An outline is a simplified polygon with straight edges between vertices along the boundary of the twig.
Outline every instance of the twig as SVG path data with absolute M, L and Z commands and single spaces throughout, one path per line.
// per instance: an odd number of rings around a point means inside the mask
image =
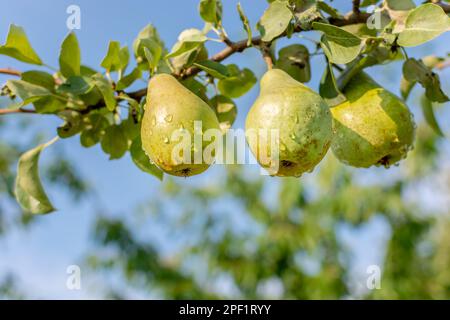
M 4 74 L 9 75 L 16 76 L 20 77 L 22 73 L 19 71 L 14 69 L 8 68 L 0 68 L 0 74 Z
M 0 115 L 12 114 L 23 113 L 34 114 L 37 112 L 34 110 L 29 110 L 20 108 L 18 109 L 0 109 Z
M 264 60 L 267 66 L 268 70 L 274 69 L 273 68 L 273 58 L 271 54 L 269 46 L 263 43 L 260 49 Z
M 353 0 L 352 3 L 353 3 L 353 7 L 352 8 L 353 14 L 358 15 L 360 14 L 360 0 Z
M 448 60 L 445 60 L 439 63 L 435 66 L 436 68 L 437 69 L 442 70 L 448 67 L 450 67 L 450 59 L 446 59 Z

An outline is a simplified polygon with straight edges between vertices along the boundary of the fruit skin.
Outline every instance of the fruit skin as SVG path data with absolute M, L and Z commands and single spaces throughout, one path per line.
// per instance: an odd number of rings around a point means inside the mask
M 294 79 L 287 73 L 279 69 L 271 69 L 261 78 L 261 87 L 260 94 L 248 114 L 246 121 L 246 131 L 264 129 L 279 129 L 279 171 L 269 173 L 278 176 L 300 176 L 305 172 L 311 172 L 325 155 L 331 143 L 332 135 L 332 117 L 328 106 L 319 94 Z M 263 149 L 267 155 L 271 147 L 271 143 L 265 139 L 258 140 L 255 136 L 247 135 L 247 141 L 252 152 L 263 167 L 269 169 L 271 163 L 263 163 L 258 150 Z
M 414 140 L 415 125 L 412 114 L 402 100 L 382 87 L 364 73 L 360 73 L 352 78 L 343 91 L 348 100 L 341 104 L 331 109 L 335 134 L 332 144 L 333 153 L 343 163 L 351 166 L 368 168 L 373 165 L 388 167 L 406 157 L 407 153 L 412 147 Z
M 213 110 L 200 98 L 182 85 L 172 76 L 168 74 L 159 74 L 151 78 L 148 87 L 147 98 L 147 102 L 142 122 L 141 132 L 142 146 L 144 150 L 153 162 L 165 172 L 172 175 L 185 177 L 199 174 L 208 169 L 209 165 L 202 160 L 202 163 L 194 164 L 194 148 L 191 148 L 191 155 L 192 163 L 178 163 L 172 157 L 172 150 L 181 140 L 172 141 L 171 136 L 176 130 L 183 131 L 190 134 L 191 140 L 191 146 L 193 146 L 194 140 L 194 121 L 202 121 L 202 131 L 204 132 L 209 129 L 216 129 L 220 131 L 219 123 Z M 202 151 L 210 143 L 202 141 Z

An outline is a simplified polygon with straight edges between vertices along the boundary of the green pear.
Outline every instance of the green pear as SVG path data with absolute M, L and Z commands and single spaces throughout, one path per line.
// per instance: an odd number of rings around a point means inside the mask
M 287 73 L 279 69 L 272 69 L 267 72 L 261 80 L 260 94 L 248 114 L 246 121 L 246 131 L 249 147 L 262 167 L 266 168 L 271 175 L 282 176 L 300 176 L 305 172 L 311 172 L 325 155 L 331 143 L 332 135 L 332 117 L 328 106 L 319 94 L 294 79 Z M 273 149 L 273 139 L 266 138 L 262 135 L 252 133 L 261 131 L 266 132 L 274 130 L 278 132 L 278 150 Z M 278 152 L 278 166 L 274 165 L 272 158 L 273 152 Z M 267 154 L 272 160 L 267 161 Z M 271 137 L 269 132 L 265 137 Z
M 203 155 L 204 148 L 211 143 L 203 140 L 203 133 L 210 129 L 217 129 L 220 133 L 220 126 L 214 111 L 210 108 L 208 104 L 181 84 L 176 78 L 168 74 L 160 74 L 151 78 L 148 86 L 147 101 L 141 127 L 141 136 L 143 149 L 155 164 L 168 174 L 185 177 L 199 174 L 207 170 L 210 164 L 202 158 L 195 164 L 195 154 L 201 153 Z M 174 156 L 174 152 L 179 155 L 178 150 L 183 135 L 188 135 L 190 142 L 187 149 L 190 154 L 190 161 L 182 161 Z M 194 134 L 201 135 L 201 144 L 197 147 L 194 142 Z M 201 132 L 195 130 L 194 122 L 201 121 Z M 180 156 L 185 157 L 184 151 Z
M 331 109 L 335 134 L 332 144 L 332 151 L 338 159 L 345 164 L 356 167 L 363 167 L 367 168 L 373 165 L 388 167 L 406 157 L 408 151 L 412 149 L 414 138 L 415 126 L 412 114 L 402 100 L 378 84 L 366 74 L 360 73 L 353 77 L 345 87 L 343 91 L 347 101 Z

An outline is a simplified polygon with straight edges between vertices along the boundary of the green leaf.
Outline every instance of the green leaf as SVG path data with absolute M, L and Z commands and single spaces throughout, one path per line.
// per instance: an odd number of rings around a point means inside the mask
M 166 55 L 166 59 L 178 56 L 182 54 L 197 48 L 207 40 L 207 38 L 201 30 L 195 29 L 193 28 L 185 30 L 180 34 L 178 38 L 178 42 L 174 46 L 170 54 Z
M 183 42 L 181 43 L 180 43 L 175 46 L 170 54 L 166 55 L 166 59 L 178 56 L 182 54 L 197 48 L 203 43 L 201 42 Z
M 122 127 L 118 125 L 112 125 L 106 129 L 105 133 L 101 141 L 102 150 L 106 153 L 110 155 L 110 160 L 117 159 L 121 158 L 126 152 L 128 148 L 128 143 L 127 138 L 124 133 Z
M 56 141 L 56 138 L 47 143 L 39 145 L 39 146 L 25 153 L 19 158 L 16 181 L 15 184 L 15 195 L 18 202 L 23 209 L 33 214 L 46 214 L 55 211 L 55 209 L 48 198 L 40 180 L 38 166 L 39 158 L 42 150 Z
M 314 22 L 312 27 L 316 30 L 322 31 L 324 34 L 321 41 L 321 46 L 331 63 L 344 64 L 351 62 L 357 57 L 361 50 L 361 39 L 349 32 L 348 32 L 341 28 L 328 24 Z
M 174 73 L 180 73 L 184 69 L 190 66 L 195 62 L 202 61 L 208 59 L 208 53 L 203 43 L 200 46 L 192 50 L 186 52 L 169 60 Z
M 408 98 L 410 94 L 416 83 L 417 82 L 411 82 L 407 80 L 406 80 L 404 76 L 402 76 L 400 84 L 400 91 L 402 98 L 406 101 Z
M 326 67 L 319 86 L 319 93 L 322 97 L 327 103 L 330 107 L 335 106 L 345 101 L 346 97 L 342 94 L 338 87 L 333 71 L 332 67 L 330 63 L 328 63 L 327 67 Z
M 37 85 L 41 87 L 43 87 L 50 91 L 54 91 L 55 87 L 55 80 L 52 75 L 46 72 L 34 70 L 30 71 L 29 71 L 22 73 L 21 78 L 22 80 L 32 84 Z
M 230 76 L 227 78 L 219 80 L 218 85 L 218 89 L 222 94 L 231 98 L 237 98 L 243 95 L 251 89 L 257 81 L 256 77 L 251 70 L 246 68 L 241 70 L 234 64 L 232 64 L 227 66 Z
M 359 37 L 375 37 L 377 36 L 377 32 L 376 28 L 369 28 L 367 24 L 368 23 L 358 23 L 356 24 L 351 24 L 346 26 L 342 26 L 341 28 L 348 32 L 353 34 Z
M 110 41 L 108 48 L 108 51 L 101 64 L 101 66 L 109 72 L 119 71 L 123 71 L 127 66 L 129 62 L 129 51 L 127 45 L 120 49 L 120 43 L 116 41 Z
M 33 104 L 36 111 L 36 112 L 44 114 L 45 113 L 49 114 L 64 110 L 66 107 L 66 102 L 61 99 L 54 96 L 47 96 L 34 102 Z
M 86 77 L 78 76 L 71 76 L 61 85 L 57 88 L 57 91 L 63 93 L 68 93 L 76 95 L 79 95 L 88 93 L 94 87 L 94 83 L 93 82 L 90 78 Z
M 11 90 L 14 95 L 19 96 L 22 100 L 20 106 L 24 106 L 34 102 L 38 100 L 51 95 L 51 92 L 47 89 L 41 86 L 38 86 L 22 80 L 9 80 L 6 84 L 9 89 Z
M 11 24 L 10 27 L 7 38 L 6 43 L 0 47 L 0 54 L 6 55 L 16 59 L 20 61 L 32 64 L 41 65 L 43 64 L 41 60 L 30 44 L 28 39 L 22 27 Z
M 151 162 L 149 158 L 142 149 L 141 138 L 140 136 L 136 137 L 130 147 L 130 154 L 133 161 L 138 168 L 144 172 L 148 173 L 154 176 L 160 180 L 164 179 L 163 178 L 163 172 L 155 165 Z
M 84 129 L 80 136 L 80 141 L 81 145 L 87 148 L 91 147 L 97 144 L 101 139 L 105 132 L 105 130 L 109 124 L 106 118 L 99 114 L 92 114 L 87 117 L 85 117 L 83 121 L 84 125 Z
M 204 101 L 209 104 L 209 101 L 208 97 L 206 93 L 207 89 L 205 85 L 198 81 L 194 78 L 188 78 L 181 81 L 181 84 L 184 86 L 199 97 Z
M 408 81 L 412 83 L 419 82 L 425 89 L 425 93 L 428 99 L 432 101 L 443 103 L 449 101 L 448 96 L 443 92 L 441 88 L 439 76 L 427 67 L 422 61 L 411 58 L 403 63 L 403 77 Z
M 72 32 L 68 34 L 68 35 L 62 43 L 61 48 L 59 59 L 60 70 L 63 76 L 67 78 L 73 76 L 80 75 L 80 67 L 81 55 L 78 41 L 76 35 Z
M 267 42 L 271 41 L 283 33 L 287 29 L 289 24 L 293 17 L 292 11 L 288 8 L 288 2 L 276 0 L 270 4 L 268 9 L 265 11 L 258 24 L 258 28 L 262 37 L 262 40 Z
M 139 68 L 135 68 L 131 73 L 121 78 L 118 82 L 116 86 L 116 90 L 123 90 L 127 88 L 132 85 L 135 81 L 141 77 L 142 73 L 140 69 Z
M 59 126 L 57 129 L 58 136 L 64 139 L 69 138 L 81 132 L 83 125 L 80 113 L 76 111 L 72 110 L 64 110 L 57 115 L 64 120 L 63 125 Z
M 121 72 L 125 71 L 129 63 L 130 57 L 128 46 L 125 46 L 121 48 L 119 53 L 120 61 L 120 65 L 119 69 Z
M 97 73 L 99 72 L 90 67 L 83 65 L 81 65 L 80 68 L 80 72 L 82 76 L 88 76 L 88 77 L 92 76 Z
M 323 1 L 317 1 L 317 8 L 331 16 L 332 18 L 341 19 L 344 17 L 338 12 L 338 10 L 332 7 L 325 2 Z
M 449 30 L 450 26 L 450 19 L 441 7 L 437 5 L 428 3 L 429 4 L 424 4 L 410 11 L 406 19 L 405 28 L 399 35 L 398 40 L 399 45 L 406 47 L 418 46 L 437 37 L 442 33 Z
M 106 79 L 100 74 L 97 74 L 93 76 L 93 80 L 95 85 L 101 93 L 104 99 L 106 106 L 109 111 L 114 111 L 116 107 L 117 103 L 115 98 L 114 91 L 109 81 Z
M 434 113 L 433 106 L 432 102 L 424 95 L 422 95 L 421 98 L 421 106 L 424 117 L 429 126 L 440 136 L 444 137 L 444 134 L 441 129 L 437 121 Z
M 227 67 L 217 62 L 216 62 L 209 60 L 198 62 L 193 64 L 198 67 L 217 79 L 223 79 L 229 76 L 229 73 Z
M 222 14 L 222 8 L 221 1 L 219 0 L 201 0 L 199 4 L 199 12 L 202 19 L 206 22 L 208 22 L 216 25 L 220 23 Z
M 304 45 L 294 44 L 289 46 L 288 46 L 281 49 L 278 54 L 278 59 L 276 62 L 276 67 L 281 69 L 288 73 L 292 77 L 298 81 L 305 83 L 311 79 L 311 74 L 308 49 Z
M 161 59 L 163 52 L 163 48 L 154 41 L 148 39 L 145 39 L 141 40 L 145 58 L 148 62 L 150 70 L 152 71 L 156 69 Z
M 232 126 L 236 119 L 237 115 L 237 109 L 236 105 L 233 100 L 225 96 L 221 95 L 216 95 L 210 100 L 210 104 L 216 114 L 220 124 L 221 129 L 224 133 Z
M 380 0 L 363 0 L 361 3 L 360 7 L 366 7 L 368 6 L 377 4 Z
M 168 69 L 167 63 L 163 60 L 159 59 L 159 62 L 155 57 L 155 51 L 161 51 L 160 58 L 167 54 L 164 43 L 161 39 L 155 27 L 150 24 L 143 28 L 140 32 L 135 40 L 133 44 L 133 50 L 140 69 L 143 70 L 156 69 L 149 66 L 145 54 L 143 47 L 147 47 L 153 55 L 153 61 L 154 65 L 157 65 L 157 69 Z M 159 49 L 155 48 L 159 47 Z
M 250 46 L 252 43 L 252 30 L 249 21 L 242 8 L 241 3 L 238 3 L 237 5 L 237 9 L 244 28 L 247 34 L 247 46 Z

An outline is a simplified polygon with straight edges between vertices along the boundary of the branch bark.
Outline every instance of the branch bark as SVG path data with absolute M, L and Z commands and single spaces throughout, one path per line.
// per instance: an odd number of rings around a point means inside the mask
M 14 114 L 21 113 L 35 114 L 37 112 L 34 110 L 29 110 L 20 108 L 18 109 L 0 109 L 0 115 Z
M 352 1 L 353 7 L 352 5 L 352 10 L 355 15 L 359 15 L 360 13 L 360 0 L 354 0 Z
M 221 62 L 229 57 L 234 54 L 242 52 L 251 47 L 259 46 L 263 43 L 261 37 L 257 36 L 258 37 L 253 37 L 250 45 L 248 45 L 248 40 L 246 39 L 235 42 L 230 41 L 226 48 L 212 56 L 210 60 L 217 62 Z M 365 23 L 371 14 L 365 13 L 360 13 L 359 15 L 355 15 L 351 14 L 343 18 L 330 18 L 330 23 L 336 26 L 344 26 L 359 23 Z M 188 78 L 194 76 L 202 70 L 195 66 L 187 69 L 181 74 L 173 76 L 183 79 Z M 131 97 L 138 100 L 146 95 L 146 88 L 142 88 L 142 89 L 132 92 L 126 94 Z M 299 25 L 294 29 L 294 33 L 298 33 L 304 31 L 308 31 L 303 29 Z M 284 32 L 276 38 L 271 41 L 281 38 L 286 37 L 287 33 Z
M 21 71 L 20 73 L 20 71 L 9 68 L 0 68 L 0 74 L 3 74 L 16 76 L 20 77 L 22 73 Z

